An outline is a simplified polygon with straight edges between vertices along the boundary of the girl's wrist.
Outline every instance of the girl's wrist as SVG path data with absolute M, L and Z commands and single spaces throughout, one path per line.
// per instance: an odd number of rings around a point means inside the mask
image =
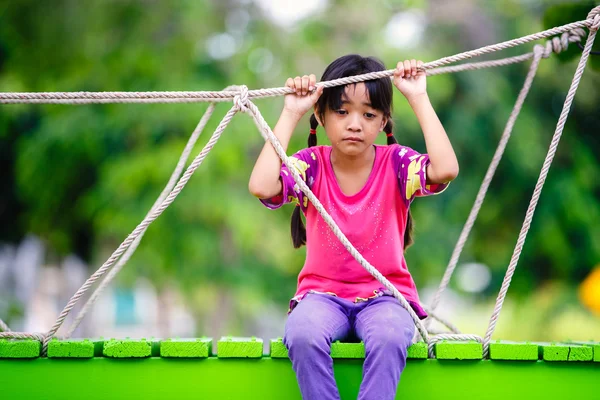
M 298 123 L 305 113 L 306 112 L 300 112 L 296 110 L 291 110 L 284 107 L 282 111 L 280 119 L 281 118 L 285 118 L 290 120 L 296 123 Z
M 412 107 L 413 107 L 417 104 L 423 101 L 429 101 L 427 92 L 421 92 L 423 93 L 412 94 L 414 95 L 407 96 L 407 100 Z

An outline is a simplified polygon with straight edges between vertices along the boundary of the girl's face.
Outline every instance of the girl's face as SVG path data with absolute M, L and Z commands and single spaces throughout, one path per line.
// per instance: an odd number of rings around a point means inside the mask
M 382 111 L 375 109 L 371 106 L 367 89 L 363 82 L 346 86 L 342 98 L 342 103 L 339 109 L 335 110 L 327 109 L 324 116 L 325 120 L 320 122 L 324 127 L 327 135 L 334 149 L 348 156 L 358 156 L 364 152 L 372 146 L 377 136 L 383 129 L 387 121 Z

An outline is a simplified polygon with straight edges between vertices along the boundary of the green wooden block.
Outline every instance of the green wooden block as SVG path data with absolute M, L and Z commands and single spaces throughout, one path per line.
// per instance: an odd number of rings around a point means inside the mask
M 217 344 L 217 356 L 220 358 L 261 358 L 263 353 L 263 340 L 253 337 L 249 338 L 239 337 L 222 337 Z
M 363 342 L 357 343 L 345 343 L 338 341 L 331 343 L 331 354 L 330 352 L 332 358 L 353 359 L 360 359 L 365 357 L 365 350 Z
M 577 342 L 571 342 L 575 344 L 591 347 L 593 355 L 592 360 L 594 362 L 600 362 L 600 343 L 592 341 L 585 341 L 581 342 L 575 341 Z
M 103 355 L 107 357 L 118 358 L 137 358 L 150 357 L 152 354 L 152 342 L 145 339 L 136 340 L 128 339 L 120 340 L 112 339 L 104 342 L 103 351 Z
M 160 342 L 160 349 L 159 353 L 161 357 L 186 358 L 204 358 L 209 357 L 212 347 L 212 339 L 208 338 L 199 338 L 195 339 L 167 339 Z
M 474 341 L 463 342 L 457 341 L 443 341 L 435 344 L 435 353 L 437 359 L 446 360 L 479 360 L 483 358 L 483 347 L 481 343 Z
M 90 358 L 94 357 L 94 350 L 95 346 L 94 342 L 88 339 L 80 340 L 59 340 L 55 338 L 48 343 L 48 349 L 47 354 L 48 358 Z
M 541 349 L 542 359 L 545 361 L 593 361 L 594 357 L 594 351 L 593 347 L 579 344 L 569 343 L 544 343 L 540 345 Z
M 288 358 L 288 351 L 284 344 L 281 337 L 276 339 L 271 339 L 270 344 L 270 357 L 273 358 Z
M 413 344 L 408 348 L 407 357 L 407 358 L 412 359 L 427 359 L 428 357 L 428 347 L 426 343 L 422 342 L 418 342 Z
M 570 344 L 570 351 L 568 357 L 568 361 L 593 361 L 594 355 L 593 347 L 578 345 Z
M 539 360 L 539 349 L 537 344 L 526 342 L 519 342 L 501 341 L 500 340 L 490 343 L 489 353 L 491 360 L 518 360 L 522 361 L 531 360 Z
M 36 358 L 40 356 L 41 348 L 41 342 L 34 340 L 0 339 L 0 358 Z
M 331 351 L 332 358 L 364 358 L 365 354 L 363 343 L 343 343 L 338 341 L 333 343 Z M 288 358 L 288 352 L 281 338 L 279 338 L 270 340 L 270 358 Z M 407 358 L 414 359 L 427 359 L 427 345 L 423 342 L 419 342 L 409 346 L 408 351 Z

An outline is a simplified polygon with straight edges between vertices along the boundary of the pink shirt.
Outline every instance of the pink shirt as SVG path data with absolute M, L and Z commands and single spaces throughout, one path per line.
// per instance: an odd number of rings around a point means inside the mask
M 427 316 L 420 305 L 417 289 L 406 264 L 403 248 L 407 215 L 410 204 L 415 197 L 441 193 L 448 185 L 427 185 L 425 173 L 430 158 L 411 149 L 396 144 L 389 146 L 375 146 L 376 153 L 373 167 L 365 186 L 357 193 L 349 197 L 341 191 L 330 161 L 331 146 L 320 146 L 303 149 L 290 158 L 291 166 L 283 166 L 280 174 L 283 187 L 281 196 L 261 201 L 269 208 L 277 208 L 286 203 L 293 202 L 300 205 L 306 217 L 307 250 L 305 263 L 299 275 L 297 291 L 292 301 L 300 301 L 305 294 L 311 292 L 328 293 L 355 302 L 382 295 L 384 291 L 382 285 L 355 260 L 336 237 L 315 208 L 298 188 L 289 172 L 288 167 L 296 169 L 349 240 L 368 262 L 372 265 L 401 292 L 421 319 Z

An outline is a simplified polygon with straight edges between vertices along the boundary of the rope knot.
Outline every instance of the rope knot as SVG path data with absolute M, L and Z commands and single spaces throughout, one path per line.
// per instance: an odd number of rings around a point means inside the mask
M 588 28 L 591 30 L 598 30 L 600 27 L 600 6 L 595 6 L 590 12 L 587 17 L 587 19 L 593 19 L 593 21 L 590 27 Z
M 568 49 L 570 43 L 581 42 L 586 35 L 586 31 L 582 28 L 576 28 L 568 32 L 564 32 L 560 37 L 554 37 L 547 41 L 544 46 L 539 45 L 542 49 L 543 52 L 542 55 L 543 58 L 548 58 L 552 52 L 558 54 Z M 538 48 L 537 46 L 534 47 Z
M 249 111 L 247 106 L 248 106 L 249 99 L 248 94 L 248 88 L 246 85 L 243 85 L 239 86 L 239 94 L 235 95 L 233 101 L 233 102 L 237 109 L 243 112 L 247 112 Z

